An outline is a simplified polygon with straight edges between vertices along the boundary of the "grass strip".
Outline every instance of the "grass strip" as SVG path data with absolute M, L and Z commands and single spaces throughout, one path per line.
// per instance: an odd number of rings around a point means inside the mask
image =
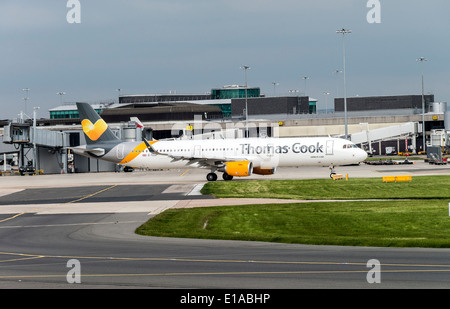
M 277 180 L 218 182 L 207 183 L 202 190 L 202 194 L 211 194 L 219 198 L 273 198 L 315 200 L 356 200 L 354 201 L 297 203 L 196 208 L 190 209 L 170 209 L 151 219 L 136 230 L 138 234 L 152 236 L 190 238 L 241 240 L 320 245 L 372 246 L 377 247 L 413 247 L 450 248 L 450 218 L 449 213 L 450 191 L 450 176 L 424 176 L 413 178 L 412 182 L 390 183 L 383 183 L 381 178 L 357 178 L 346 181 L 333 181 L 328 179 L 304 180 Z M 378 199 L 384 201 L 366 201 L 362 199 Z
M 376 178 L 351 178 L 348 180 L 333 181 L 329 179 L 295 180 L 261 180 L 221 182 L 209 182 L 202 188 L 202 193 L 206 195 L 213 195 L 217 198 L 267 198 L 290 199 L 313 200 L 340 199 L 348 200 L 349 199 L 450 199 L 450 176 L 444 176 L 424 176 L 418 177 L 414 176 L 411 182 L 385 183 L 382 182 L 382 177 Z
M 410 201 L 394 201 L 382 202 L 378 201 L 330 202 L 279 204 L 215 207 L 168 210 L 150 220 L 137 229 L 138 234 L 152 236 L 209 239 L 221 239 L 323 245 L 367 246 L 382 247 L 421 247 L 450 248 L 450 218 L 448 214 L 448 204 L 440 200 L 429 200 L 425 202 L 418 200 Z

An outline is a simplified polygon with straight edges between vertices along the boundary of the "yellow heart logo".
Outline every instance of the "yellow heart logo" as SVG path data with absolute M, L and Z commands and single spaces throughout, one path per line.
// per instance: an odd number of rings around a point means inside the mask
M 97 141 L 106 130 L 108 127 L 106 123 L 103 119 L 99 119 L 94 125 L 90 120 L 86 119 L 85 119 L 81 122 L 84 133 L 93 141 Z

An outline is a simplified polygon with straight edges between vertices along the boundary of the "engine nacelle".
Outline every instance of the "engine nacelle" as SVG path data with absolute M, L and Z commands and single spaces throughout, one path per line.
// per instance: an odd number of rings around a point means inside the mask
M 251 176 L 253 168 L 253 166 L 252 162 L 248 161 L 238 161 L 234 162 L 226 162 L 224 168 L 224 172 L 231 176 L 242 177 L 244 177 Z
M 253 172 L 254 174 L 263 175 L 271 175 L 275 174 L 276 168 L 266 168 L 255 167 L 253 168 Z

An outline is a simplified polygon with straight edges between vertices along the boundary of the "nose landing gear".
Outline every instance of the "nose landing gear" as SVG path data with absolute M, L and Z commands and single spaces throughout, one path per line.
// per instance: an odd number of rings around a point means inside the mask
M 334 170 L 335 166 L 333 165 L 329 167 L 330 171 L 330 178 L 333 179 L 333 175 L 336 175 L 335 168 Z

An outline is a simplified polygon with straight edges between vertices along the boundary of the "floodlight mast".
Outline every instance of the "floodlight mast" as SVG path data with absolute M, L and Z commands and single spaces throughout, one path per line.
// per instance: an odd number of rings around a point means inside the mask
M 348 139 L 348 129 L 347 108 L 347 100 L 346 79 L 346 62 L 345 41 L 345 34 L 349 34 L 352 33 L 352 30 L 346 29 L 342 28 L 344 29 L 337 30 L 336 33 L 338 34 L 342 34 L 343 40 L 343 66 L 344 86 L 344 108 L 345 128 L 345 139 Z
M 426 61 L 427 61 L 427 59 L 423 57 L 421 57 L 415 60 L 418 62 L 420 62 L 421 68 L 422 89 L 422 124 L 423 144 L 423 151 L 426 151 L 425 147 L 426 145 L 426 141 L 425 143 L 426 138 L 425 123 L 425 109 L 424 90 L 424 76 L 422 63 Z
M 245 65 L 240 68 L 245 70 L 245 106 L 246 114 L 245 112 L 246 124 L 246 128 L 245 137 L 247 138 L 249 137 L 248 124 L 248 104 L 247 87 L 247 70 L 251 68 L 250 67 Z

